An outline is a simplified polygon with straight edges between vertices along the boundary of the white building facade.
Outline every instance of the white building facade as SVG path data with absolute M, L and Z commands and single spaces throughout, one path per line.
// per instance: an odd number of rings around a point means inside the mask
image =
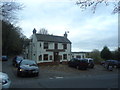
M 71 42 L 68 40 L 67 35 L 65 32 L 64 36 L 57 36 L 51 35 L 37 34 L 35 29 L 34 28 L 32 38 L 30 43 L 29 44 L 28 48 L 27 46 L 27 50 L 26 54 L 28 59 L 30 59 L 34 60 L 38 63 L 56 62 L 66 62 L 70 60 L 71 58 Z

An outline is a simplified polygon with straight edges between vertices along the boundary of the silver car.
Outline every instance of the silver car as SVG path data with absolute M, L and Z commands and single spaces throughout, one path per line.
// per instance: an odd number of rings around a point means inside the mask
M 0 72 L 0 87 L 5 88 L 9 88 L 11 83 L 11 82 L 7 74 L 2 72 Z

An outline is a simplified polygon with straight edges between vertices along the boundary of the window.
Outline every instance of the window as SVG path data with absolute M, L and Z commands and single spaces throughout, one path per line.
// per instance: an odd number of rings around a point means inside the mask
M 44 43 L 44 49 L 48 49 L 48 43 Z
M 41 48 L 41 44 L 40 42 L 40 46 Z
M 50 60 L 52 60 L 52 55 L 50 55 Z
M 74 58 L 74 56 L 71 57 Z
M 48 60 L 48 54 L 44 54 L 44 60 Z
M 67 54 L 63 54 L 63 60 L 67 59 Z
M 85 55 L 83 55 L 83 58 L 85 58 Z
M 58 49 L 58 45 L 59 44 L 55 43 L 55 49 Z
M 42 61 L 42 55 L 39 56 L 39 61 Z
M 77 55 L 76 58 L 81 58 L 81 56 L 79 55 Z
M 63 44 L 63 49 L 67 49 L 67 44 Z

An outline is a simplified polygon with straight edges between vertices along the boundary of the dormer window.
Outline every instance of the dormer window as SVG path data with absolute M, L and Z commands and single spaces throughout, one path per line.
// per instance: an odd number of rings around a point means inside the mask
M 67 49 L 67 44 L 63 44 L 63 49 Z
M 54 49 L 58 49 L 58 44 L 56 42 L 54 47 L 56 48 Z
M 48 43 L 46 41 L 44 44 L 44 49 L 48 49 Z
M 40 42 L 40 46 L 41 48 L 41 44 Z

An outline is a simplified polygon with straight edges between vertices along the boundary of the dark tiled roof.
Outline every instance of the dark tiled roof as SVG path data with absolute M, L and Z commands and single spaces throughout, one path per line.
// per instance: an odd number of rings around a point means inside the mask
M 67 38 L 60 36 L 48 35 L 40 34 L 36 34 L 37 40 L 40 41 L 54 42 L 56 42 L 59 43 L 57 42 L 62 43 L 71 43 Z

